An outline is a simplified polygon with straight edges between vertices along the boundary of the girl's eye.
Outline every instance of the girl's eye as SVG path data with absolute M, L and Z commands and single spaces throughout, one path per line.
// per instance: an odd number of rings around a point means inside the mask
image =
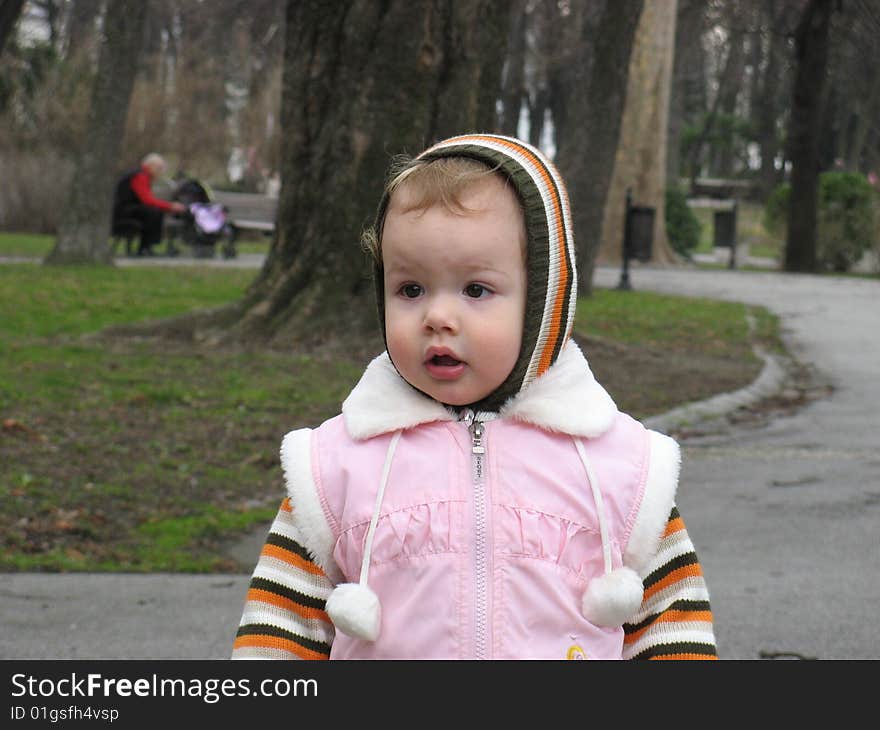
M 480 298 L 492 292 L 481 284 L 472 283 L 465 287 L 464 292 L 468 297 L 475 298 Z
M 422 287 L 416 284 L 405 284 L 399 290 L 402 295 L 407 298 L 417 298 L 422 292 Z

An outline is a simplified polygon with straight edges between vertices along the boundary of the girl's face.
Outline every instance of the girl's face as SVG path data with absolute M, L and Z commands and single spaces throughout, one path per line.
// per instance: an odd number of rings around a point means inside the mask
M 382 237 L 386 337 L 389 356 L 406 381 L 431 397 L 447 405 L 465 405 L 483 399 L 503 383 L 517 361 L 522 339 L 526 296 L 525 225 L 516 195 L 498 177 L 492 176 L 468 189 L 460 200 L 469 211 L 467 214 L 453 213 L 440 204 L 424 210 L 406 211 L 406 185 L 394 193 L 385 218 Z

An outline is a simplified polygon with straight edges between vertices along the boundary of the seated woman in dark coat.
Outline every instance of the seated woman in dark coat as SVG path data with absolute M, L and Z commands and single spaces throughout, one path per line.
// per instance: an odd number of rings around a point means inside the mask
M 135 221 L 140 230 L 140 238 L 137 255 L 152 255 L 152 247 L 161 240 L 164 213 L 183 213 L 186 209 L 181 202 L 161 200 L 152 193 L 152 181 L 164 173 L 166 166 L 164 159 L 158 154 L 152 153 L 143 158 L 139 167 L 126 173 L 117 183 L 114 198 L 112 227 L 114 234 L 118 233 L 124 221 Z

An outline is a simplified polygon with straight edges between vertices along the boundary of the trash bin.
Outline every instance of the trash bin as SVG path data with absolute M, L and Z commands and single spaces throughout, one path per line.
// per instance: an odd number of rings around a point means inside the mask
M 650 261 L 652 254 L 653 237 L 655 210 L 653 207 L 632 205 L 632 197 L 631 190 L 627 188 L 624 227 L 624 237 L 622 249 L 622 260 L 623 266 L 618 289 L 627 290 L 632 288 L 629 277 L 629 260 L 634 258 L 642 262 Z
M 719 248 L 735 248 L 737 235 L 736 231 L 737 225 L 737 213 L 735 202 L 730 209 L 718 210 L 714 211 L 714 247 Z
M 628 210 L 628 224 L 627 239 L 628 257 L 636 259 L 644 263 L 649 261 L 652 257 L 652 251 L 655 211 L 654 207 L 640 206 L 630 206 Z

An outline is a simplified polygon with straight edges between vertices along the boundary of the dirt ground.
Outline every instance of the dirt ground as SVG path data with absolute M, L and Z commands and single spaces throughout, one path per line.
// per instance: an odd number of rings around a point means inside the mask
M 315 425 L 338 412 L 338 403 L 298 412 L 299 423 L 292 422 L 290 404 L 280 403 L 270 408 L 240 409 L 235 415 L 175 407 L 173 421 L 168 407 L 132 401 L 109 409 L 25 407 L 0 428 L 0 495 L 5 506 L 0 513 L 0 532 L 3 549 L 2 570 L 126 570 L 224 571 L 232 568 L 217 546 L 247 531 L 247 513 L 276 508 L 282 492 L 277 454 L 281 435 L 300 425 Z M 679 405 L 742 387 L 757 377 L 762 363 L 754 359 L 729 359 L 694 352 L 624 344 L 576 336 L 596 376 L 622 410 L 641 418 L 658 414 Z M 803 397 L 796 388 L 781 407 Z M 196 381 L 201 375 L 179 373 Z M 162 520 L 176 521 L 170 530 Z M 157 542 L 167 540 L 167 549 Z
M 623 344 L 596 338 L 575 336 L 576 340 L 583 350 L 597 379 L 609 392 L 619 409 L 639 418 L 659 414 L 685 403 L 704 399 L 716 394 L 741 388 L 756 378 L 763 364 L 757 360 L 734 359 L 703 353 L 698 351 Z

